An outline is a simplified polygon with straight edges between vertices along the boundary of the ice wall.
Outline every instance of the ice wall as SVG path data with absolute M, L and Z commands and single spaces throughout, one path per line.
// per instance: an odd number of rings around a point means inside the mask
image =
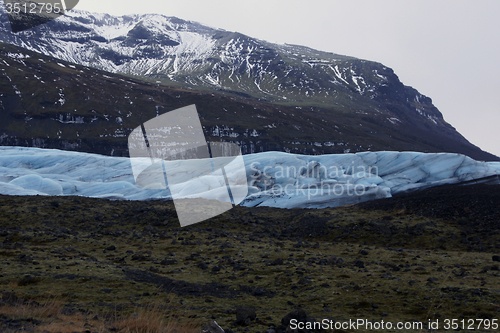
M 463 155 L 446 153 L 430 154 L 411 152 L 366 152 L 354 154 L 326 155 L 315 156 L 290 154 L 279 152 L 266 152 L 244 156 L 245 165 L 249 189 L 249 194 L 240 205 L 255 206 L 259 205 L 284 208 L 303 207 L 315 208 L 332 207 L 391 196 L 401 192 L 445 184 L 462 183 L 489 177 L 499 182 L 500 162 L 478 162 Z M 169 190 L 141 188 L 135 184 L 130 162 L 128 158 L 47 149 L 12 147 L 0 147 L 0 194 L 15 195 L 72 195 L 131 200 L 142 200 L 171 197 Z M 219 193 L 211 188 L 212 181 L 207 177 L 193 178 L 187 170 L 178 169 L 178 178 L 183 181 L 175 186 L 185 187 L 186 198 L 190 196 L 190 189 L 196 192 L 201 188 L 206 189 L 202 197 L 216 199 Z M 225 170 L 229 178 L 238 172 L 229 165 Z M 175 168 L 174 162 L 165 162 L 165 168 Z

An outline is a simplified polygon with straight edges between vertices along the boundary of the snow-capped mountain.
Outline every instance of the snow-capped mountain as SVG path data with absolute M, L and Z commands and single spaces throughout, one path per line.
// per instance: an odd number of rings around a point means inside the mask
M 494 156 L 486 153 L 471 144 L 450 126 L 443 121 L 439 124 L 420 121 L 420 115 L 407 110 L 404 105 L 393 99 L 387 98 L 387 106 L 374 113 L 367 109 L 356 109 L 352 112 L 330 108 L 311 108 L 279 105 L 247 98 L 168 87 L 63 61 L 8 44 L 0 44 L 0 145 L 53 148 L 122 156 L 128 156 L 127 137 L 133 129 L 148 120 L 166 112 L 196 103 L 206 140 L 231 142 L 239 145 L 244 154 L 268 151 L 281 151 L 305 154 L 325 154 L 385 150 L 407 150 L 427 152 L 458 152 L 480 160 L 499 160 Z
M 406 150 L 428 152 L 458 152 L 480 160 L 499 160 L 496 156 L 484 152 L 470 143 L 445 121 L 430 99 L 402 83 L 390 68 L 378 63 L 314 50 L 300 46 L 273 44 L 233 32 L 207 27 L 197 23 L 160 15 L 134 15 L 118 17 L 75 10 L 62 17 L 43 25 L 17 33 L 12 33 L 4 8 L 0 6 L 0 107 L 3 120 L 0 124 L 0 144 L 69 149 L 104 154 L 127 156 L 126 137 L 133 128 L 155 116 L 190 104 L 196 104 L 208 140 L 233 142 L 240 146 L 244 154 L 274 150 L 305 154 L 345 153 L 372 150 Z M 133 73 L 140 81 L 129 77 Z
M 397 95 L 408 103 L 414 113 L 421 115 L 422 121 L 436 124 L 442 122 L 442 117 L 438 110 L 431 105 L 430 100 L 413 89 L 404 86 L 390 68 L 377 63 L 315 50 L 303 46 L 275 44 L 249 37 L 242 34 L 208 27 L 197 23 L 156 14 L 144 15 L 129 15 L 119 17 L 76 10 L 58 19 L 33 29 L 14 34 L 10 29 L 5 13 L 0 28 L 0 41 L 13 44 L 63 60 L 111 72 L 145 76 L 154 81 L 186 87 L 241 93 L 269 101 L 297 105 L 327 105 L 343 108 L 375 101 L 383 102 L 389 93 Z M 387 121 L 395 122 L 401 121 L 396 117 L 388 117 Z

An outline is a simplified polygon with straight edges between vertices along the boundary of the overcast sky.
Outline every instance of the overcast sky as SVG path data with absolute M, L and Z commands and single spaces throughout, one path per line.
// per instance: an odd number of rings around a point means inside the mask
M 117 15 L 137 13 L 157 13 L 199 22 L 213 27 L 240 32 L 253 37 L 273 42 L 304 45 L 317 49 L 379 62 L 393 69 L 403 83 L 432 98 L 434 104 L 443 114 L 446 121 L 452 125 L 471 142 L 485 150 L 500 156 L 499 124 L 500 120 L 500 0 L 341 0 L 175 0 L 80 0 L 76 8 L 96 12 L 103 12 Z

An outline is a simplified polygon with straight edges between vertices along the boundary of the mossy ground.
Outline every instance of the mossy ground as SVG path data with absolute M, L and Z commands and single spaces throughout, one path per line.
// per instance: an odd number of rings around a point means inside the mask
M 429 319 L 500 318 L 500 271 L 491 258 L 500 243 L 500 234 L 493 232 L 484 237 L 481 233 L 473 235 L 480 243 L 462 241 L 463 225 L 460 221 L 416 215 L 404 210 L 369 210 L 354 206 L 316 210 L 237 207 L 221 216 L 180 229 L 172 203 L 163 201 L 131 202 L 75 197 L 36 197 L 0 196 L 0 292 L 14 292 L 18 298 L 44 303 L 56 300 L 72 311 L 90 314 L 126 316 L 154 303 L 163 309 L 165 317 L 203 324 L 214 319 L 224 328 L 265 332 L 270 325 L 278 326 L 285 315 L 299 307 L 318 320 L 329 318 L 337 320 L 360 319 L 392 321 L 424 321 Z M 248 327 L 235 326 L 235 309 L 240 305 L 256 308 L 258 320 Z

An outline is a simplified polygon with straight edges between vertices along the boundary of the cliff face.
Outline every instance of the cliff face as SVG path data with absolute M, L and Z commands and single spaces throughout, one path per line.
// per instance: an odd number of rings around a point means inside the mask
M 351 109 L 320 106 L 291 106 L 269 103 L 250 97 L 240 97 L 219 93 L 212 93 L 164 86 L 63 61 L 8 44 L 0 44 L 0 144 L 66 149 L 112 155 L 128 156 L 127 138 L 132 129 L 160 114 L 191 104 L 196 104 L 208 140 L 233 142 L 240 145 L 244 154 L 274 150 L 305 154 L 319 154 L 353 152 L 371 150 L 408 150 L 428 152 L 459 152 L 480 160 L 495 160 L 494 156 L 486 153 L 469 143 L 445 121 L 429 99 L 402 85 L 394 74 L 380 97 L 383 108 L 374 108 L 360 104 L 358 108 Z M 420 112 L 410 111 L 418 105 Z

